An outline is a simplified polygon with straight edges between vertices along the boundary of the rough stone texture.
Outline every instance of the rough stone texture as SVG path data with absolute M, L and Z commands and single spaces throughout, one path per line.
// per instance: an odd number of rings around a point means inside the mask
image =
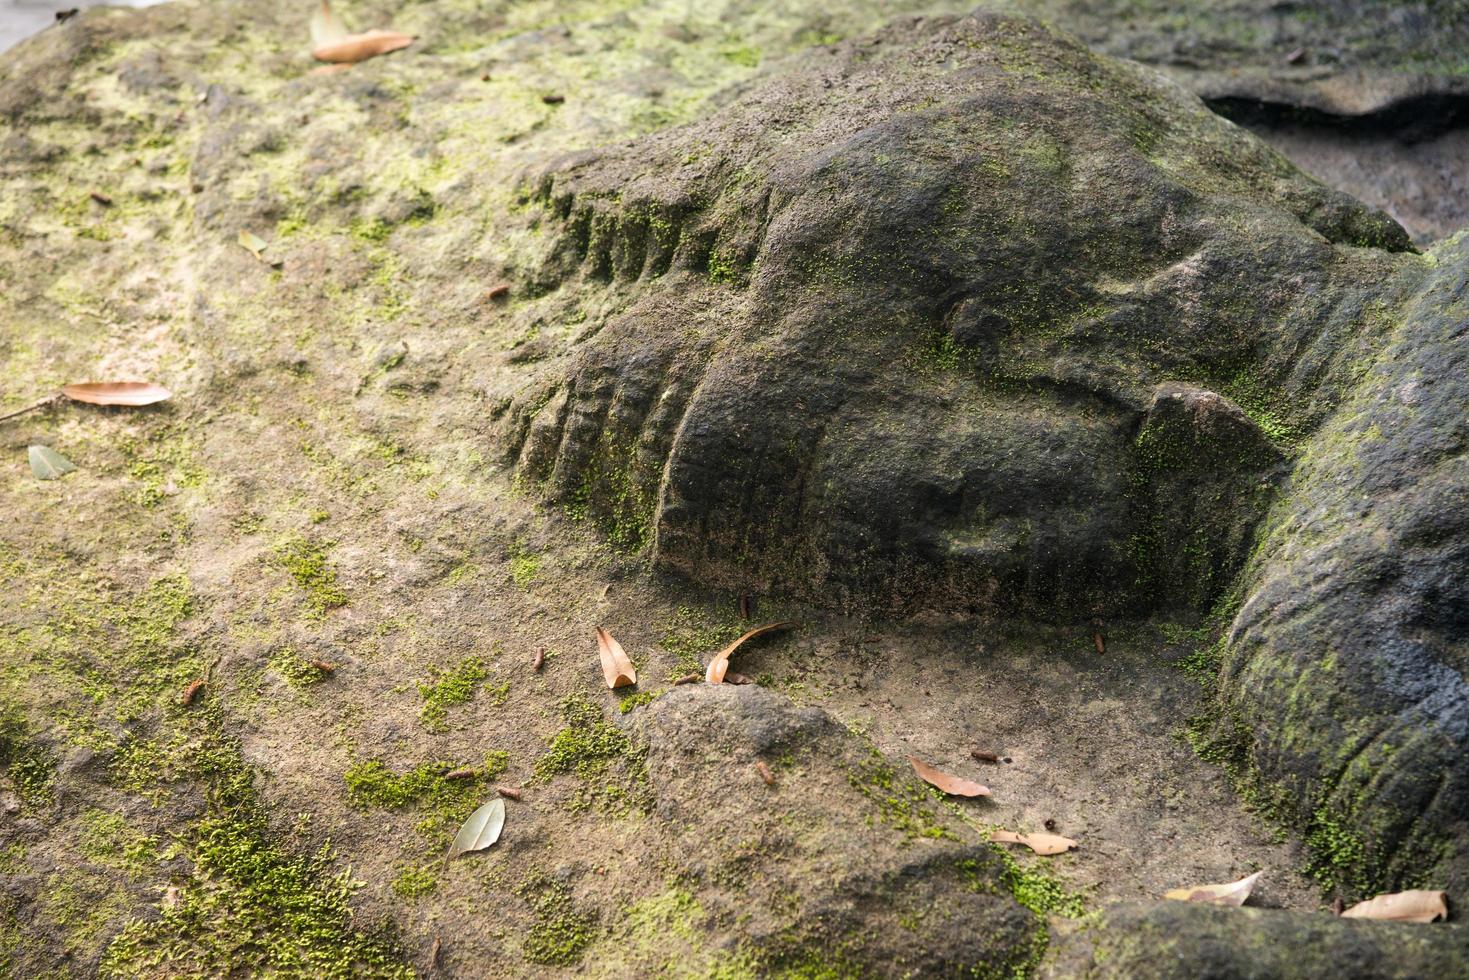
M 1323 847 L 1326 870 L 1354 893 L 1420 880 L 1444 883 L 1457 898 L 1469 891 L 1469 776 L 1463 761 L 1469 748 L 1469 682 L 1466 678 L 1469 594 L 1463 571 L 1469 561 L 1469 421 L 1462 383 L 1469 366 L 1469 245 L 1462 234 L 1429 254 L 1436 267 L 1405 305 L 1379 354 L 1361 366 L 1361 381 L 1343 407 L 1305 446 L 1289 493 L 1279 504 L 1248 582 L 1245 601 L 1230 630 L 1223 680 L 1231 733 L 1248 764 L 1281 784 L 1291 809 Z
M 1205 98 L 1280 104 L 1342 116 L 1376 113 L 1423 100 L 1422 114 L 1442 111 L 1443 103 L 1469 96 L 1469 7 L 1461 0 L 1319 0 L 1287 5 L 1255 0 L 1219 4 L 1200 0 L 1169 4 L 1137 3 L 1132 0 L 1032 0 L 1021 5 L 1069 29 L 1103 51 L 1164 67 Z
M 1280 427 L 1319 420 L 1348 379 L 1342 369 L 1378 341 L 1377 297 L 1408 260 L 1406 235 L 1386 217 L 1302 177 L 1270 150 L 1151 74 L 1099 58 L 1029 22 L 985 15 L 951 22 L 913 22 L 863 41 L 820 51 L 752 89 L 709 120 L 555 165 L 533 182 L 533 196 L 564 229 L 538 280 L 545 290 L 577 271 L 595 281 L 647 283 L 646 297 L 562 356 L 549 356 L 506 413 L 504 444 L 524 483 L 588 509 L 632 545 L 652 540 L 654 561 L 705 581 L 758 592 L 779 585 L 830 601 L 895 610 L 923 604 L 1062 617 L 1209 604 L 1238 565 L 1275 456 L 1238 406 L 1219 409 L 1235 426 L 1204 425 L 1164 440 L 1145 421 L 1156 385 L 1181 380 L 1239 393 Z
M 818 708 L 796 709 L 786 698 L 754 686 L 678 688 L 637 712 L 636 729 L 649 746 L 648 771 L 655 799 L 647 838 L 664 860 L 681 864 L 681 878 L 715 928 L 707 944 L 733 946 L 736 939 L 760 953 L 762 970 L 835 969 L 844 975 L 900 976 L 1007 976 L 1029 959 L 1040 922 L 1003 890 L 1004 863 L 973 827 L 958 819 L 910 771 L 898 770 Z M 757 761 L 767 764 L 775 783 L 767 786 L 756 770 Z
M 1282 845 L 1168 734 L 1204 697 L 1164 662 L 1198 662 L 1195 612 L 1225 595 L 1277 490 L 1292 492 L 1247 580 L 1266 597 L 1271 574 L 1293 576 L 1290 509 L 1358 478 L 1328 437 L 1365 373 L 1447 289 L 1450 251 L 1416 255 L 1391 220 L 1305 177 L 1175 85 L 1016 17 L 901 19 L 890 3 L 478 2 L 342 4 L 352 27 L 391 25 L 422 35 L 413 48 L 336 75 L 312 76 L 301 4 L 214 1 L 82 14 L 0 60 L 0 327 L 7 412 L 82 377 L 150 377 L 176 390 L 173 402 L 141 412 L 61 407 L 4 422 L 0 532 L 0 962 L 19 975 L 147 974 L 165 954 L 180 974 L 375 975 L 643 975 L 692 964 L 753 978 L 760 956 L 799 972 L 816 944 L 882 973 L 1021 967 L 1039 948 L 1037 867 L 1123 898 L 1269 866 L 1260 900 L 1311 909 L 1317 902 Z M 1328 786 L 1337 727 L 1410 720 L 1411 685 L 1371 685 L 1375 651 L 1365 638 L 1331 661 L 1329 636 L 1266 618 L 1236 634 L 1222 708 L 1254 711 L 1260 788 Z M 1419 561 L 1388 595 L 1425 612 L 1377 621 L 1327 595 L 1350 621 L 1387 631 L 1390 668 L 1452 663 L 1463 630 L 1420 572 L 1456 558 L 1455 536 L 1414 538 L 1387 512 L 1365 518 Z M 665 692 L 665 682 L 741 632 L 734 592 L 755 592 L 759 617 L 801 619 L 800 635 L 741 653 L 744 668 L 823 716 L 761 691 Z M 993 772 L 996 800 L 941 806 L 896 763 L 910 750 L 974 777 L 967 744 L 983 737 L 1015 758 Z M 526 790 L 493 851 L 443 865 L 455 825 L 503 779 Z M 597 676 L 590 625 L 614 627 L 657 700 L 622 715 Z M 1056 816 L 1085 846 L 1044 864 L 976 845 L 988 818 L 1027 831 Z M 1342 799 L 1298 828 L 1324 854 L 1402 814 Z M 1431 742 L 1406 744 L 1375 775 L 1427 800 L 1425 780 L 1463 769 Z M 1417 857 L 1452 812 L 1429 801 L 1429 820 L 1382 866 L 1398 874 L 1459 873 Z M 30 443 L 51 444 L 80 465 L 63 481 L 36 483 L 21 462 Z M 372 764 L 397 798 L 366 802 L 347 777 Z M 1458 424 L 1448 387 L 1422 402 L 1426 427 Z M 496 772 L 450 786 L 436 774 L 502 753 Z M 263 236 L 278 269 L 235 244 L 241 229 Z M 554 745 L 585 750 L 555 775 L 540 774 Z M 1307 673 L 1330 662 L 1350 680 L 1339 688 Z M 763 751 L 777 783 L 768 788 L 750 763 Z M 429 704 L 457 676 L 463 700 Z M 902 617 L 845 620 L 833 606 Z
M 1109 907 L 1099 922 L 1069 934 L 1042 975 L 1056 980 L 1083 978 L 1087 980 L 1224 980 L 1313 980 L 1324 977 L 1349 977 L 1355 980 L 1414 980 L 1418 978 L 1463 976 L 1469 969 L 1469 930 L 1457 925 L 1424 926 L 1350 920 L 1265 909 L 1222 909 L 1177 902 Z

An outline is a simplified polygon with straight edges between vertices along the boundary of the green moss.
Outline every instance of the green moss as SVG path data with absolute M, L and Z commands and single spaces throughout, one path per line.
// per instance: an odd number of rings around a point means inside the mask
M 324 680 L 330 674 L 300 656 L 295 650 L 287 648 L 280 651 L 269 660 L 269 667 L 291 686 L 298 689 L 304 689 Z
M 650 703 L 658 697 L 658 693 L 654 692 L 643 691 L 624 698 L 618 705 L 619 713 L 626 714 L 640 706 Z
M 1306 871 L 1325 887 L 1341 883 L 1356 894 L 1366 894 L 1379 888 L 1381 876 L 1373 874 L 1366 859 L 1367 849 L 1361 837 L 1346 827 L 1337 816 L 1324 807 L 1317 807 L 1313 813 L 1305 838 L 1310 854 Z
M 511 559 L 510 566 L 511 576 L 515 585 L 523 589 L 528 588 L 538 572 L 541 564 L 541 558 L 533 553 L 525 552 L 518 552 Z
M 546 753 L 535 763 L 534 778 L 542 782 L 559 775 L 574 775 L 582 784 L 572 805 L 573 810 L 594 806 L 618 813 L 630 808 L 644 808 L 647 803 L 645 749 L 634 745 L 631 739 L 619 729 L 603 720 L 600 709 L 579 694 L 564 699 L 560 708 L 567 725 L 553 737 Z
M 415 865 L 404 869 L 395 877 L 390 886 L 393 892 L 405 898 L 413 899 L 434 891 L 438 885 L 437 864 Z
M 78 838 L 81 851 L 88 859 L 123 871 L 132 877 L 142 877 L 159 859 L 157 839 L 143 834 L 130 827 L 121 814 L 93 808 L 84 812 L 81 819 L 82 828 Z
M 517 890 L 530 903 L 535 920 L 522 943 L 522 954 L 528 962 L 546 966 L 571 966 L 580 961 L 585 950 L 596 938 L 598 921 L 595 913 L 579 910 L 572 901 L 567 886 L 542 874 L 534 874 L 526 879 Z
M 473 698 L 476 686 L 489 676 L 488 669 L 480 657 L 468 657 L 452 668 L 432 668 L 430 680 L 417 684 L 424 703 L 419 718 L 430 731 L 445 731 L 448 708 L 454 705 L 466 703 Z M 508 681 L 501 693 L 501 701 L 508 690 Z
M 53 789 L 56 767 L 50 752 L 36 742 L 31 735 L 21 710 L 16 705 L 0 704 L 0 771 L 5 773 L 23 801 L 30 806 L 37 807 L 49 804 L 53 798 Z
M 726 646 L 742 633 L 741 625 L 733 619 L 720 622 L 703 612 L 688 606 L 680 606 L 664 629 L 660 645 L 677 658 L 677 663 L 669 676 L 670 682 L 689 673 L 702 673 L 704 669 L 702 658 Z
M 373 243 L 382 243 L 390 237 L 393 229 L 392 225 L 380 219 L 355 219 L 350 226 L 350 233 L 352 237 L 364 242 Z
M 348 604 L 347 594 L 338 587 L 336 570 L 328 561 L 327 552 L 331 543 L 311 541 L 299 535 L 292 535 L 277 543 L 274 549 L 277 560 L 305 594 L 309 618 L 322 619 L 328 611 Z
M 450 762 L 439 760 L 424 763 L 404 773 L 396 773 L 379 760 L 364 760 L 353 764 L 343 774 L 351 803 L 361 808 L 375 808 L 397 809 L 419 804 L 438 805 L 446 801 L 461 805 L 476 798 L 480 782 L 496 778 L 508 768 L 508 752 L 492 751 L 479 768 L 475 779 L 447 780 L 442 775 L 459 767 Z
M 99 971 L 102 977 L 155 977 L 162 962 L 174 976 L 308 976 L 343 980 L 361 977 L 411 978 L 413 974 L 395 944 L 386 937 L 353 929 L 349 899 L 359 884 L 333 870 L 334 856 L 326 846 L 309 858 L 293 854 L 271 830 L 268 815 L 254 788 L 251 772 L 241 761 L 237 744 L 221 733 L 221 719 L 208 709 L 186 717 L 192 727 L 193 773 L 206 781 L 207 812 L 192 828 L 184 845 L 194 866 L 193 879 L 180 889 L 177 902 L 151 917 L 130 922 L 108 947 Z
M 877 819 L 904 834 L 907 839 L 927 838 L 932 839 L 957 838 L 940 823 L 931 807 L 938 797 L 925 785 L 915 780 L 901 778 L 874 747 L 869 758 L 847 772 L 849 783 L 877 806 Z

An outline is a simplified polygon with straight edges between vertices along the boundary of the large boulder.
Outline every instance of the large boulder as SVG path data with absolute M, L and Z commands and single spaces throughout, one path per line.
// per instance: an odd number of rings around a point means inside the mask
M 1360 381 L 1339 411 L 1305 446 L 1287 496 L 1276 506 L 1257 558 L 1242 586 L 1244 601 L 1227 636 L 1218 741 L 1246 771 L 1265 777 L 1267 796 L 1316 846 L 1319 873 L 1352 896 L 1422 881 L 1446 885 L 1457 898 L 1469 895 L 1469 776 L 1464 761 L 1469 752 L 1469 580 L 1469 461 L 1465 454 L 1469 396 L 1469 242 L 1462 234 L 1430 254 L 1436 268 L 1393 319 L 1379 351 L 1360 365 Z
M 1306 178 L 1268 148 L 1147 70 L 1102 58 L 1030 21 L 979 13 L 969 18 L 907 21 L 865 40 L 816 50 L 786 71 L 757 82 L 707 120 L 548 164 L 528 181 L 527 197 L 561 231 L 536 279 L 542 291 L 573 281 L 633 290 L 628 309 L 542 358 L 503 404 L 502 445 L 524 485 L 593 515 L 625 546 L 650 545 L 655 562 L 707 582 L 755 592 L 780 587 L 830 603 L 898 610 L 923 605 L 1052 617 L 1207 607 L 1239 566 L 1293 433 L 1327 414 L 1384 327 L 1375 311 L 1399 280 L 1424 272 L 1392 220 Z

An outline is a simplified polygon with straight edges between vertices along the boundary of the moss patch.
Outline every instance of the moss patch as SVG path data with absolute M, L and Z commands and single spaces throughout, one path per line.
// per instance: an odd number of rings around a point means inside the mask
M 528 962 L 548 966 L 571 966 L 580 961 L 585 950 L 597 936 L 598 921 L 595 913 L 578 909 L 573 902 L 567 886 L 542 874 L 535 874 L 526 879 L 518 890 L 531 906 L 535 921 L 522 943 L 522 954 Z
M 546 753 L 535 763 L 535 780 L 545 781 L 559 775 L 574 775 L 581 784 L 571 806 L 575 810 L 594 806 L 613 813 L 646 808 L 648 797 L 645 749 L 634 745 L 628 735 L 604 720 L 600 710 L 583 696 L 573 694 L 562 701 L 561 708 L 566 726 L 553 737 Z
M 278 562 L 289 574 L 298 587 L 303 591 L 308 611 L 308 619 L 322 619 L 329 610 L 346 605 L 348 600 L 346 593 L 337 585 L 337 572 L 328 560 L 329 544 L 311 541 L 299 535 L 293 535 L 277 543 L 274 550 Z
M 417 685 L 424 704 L 419 718 L 430 731 L 442 731 L 446 729 L 448 709 L 452 706 L 468 702 L 473 698 L 476 687 L 489 676 L 489 672 L 481 657 L 468 657 L 452 668 L 432 668 L 430 679 Z M 501 689 L 497 689 L 500 701 L 508 694 L 508 681 Z

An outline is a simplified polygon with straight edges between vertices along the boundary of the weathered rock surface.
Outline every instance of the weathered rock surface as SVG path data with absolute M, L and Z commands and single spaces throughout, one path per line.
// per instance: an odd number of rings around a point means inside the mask
M 5 423 L 6 460 L 54 444 L 80 464 L 67 480 L 39 485 L 17 464 L 0 469 L 0 964 L 21 974 L 645 975 L 697 966 L 731 977 L 800 969 L 824 957 L 857 972 L 926 975 L 1025 969 L 1046 938 L 1036 911 L 1056 911 L 1067 894 L 978 841 L 990 815 L 1098 828 L 1076 855 L 1094 881 L 1125 861 L 1145 895 L 1182 883 L 1183 866 L 1137 855 L 1106 811 L 1136 805 L 1130 829 L 1189 798 L 1168 752 L 1143 752 L 1085 774 L 1068 749 L 1105 728 L 1128 732 L 1128 688 L 1190 635 L 1172 620 L 1094 628 L 1116 614 L 1193 618 L 1238 588 L 1247 599 L 1226 650 L 1220 743 L 1290 817 L 1344 893 L 1429 875 L 1463 901 L 1461 244 L 1418 255 L 1383 214 L 1315 182 L 1151 70 L 1103 57 L 1017 16 L 910 18 L 863 0 L 809 5 L 437 2 L 347 10 L 354 27 L 393 25 L 423 36 L 413 49 L 330 76 L 310 76 L 304 12 L 295 2 L 167 4 L 144 12 L 87 11 L 0 61 L 0 340 L 6 412 L 83 376 L 151 376 L 179 396 L 147 412 L 50 411 Z M 912 742 L 964 757 L 977 734 L 941 708 L 983 672 L 1028 798 L 964 804 L 956 813 L 856 734 L 875 719 L 898 759 Z M 756 593 L 761 615 L 806 621 L 811 641 L 757 661 L 787 698 L 759 690 L 660 690 L 660 682 L 740 633 L 731 592 Z M 663 695 L 623 716 L 603 698 L 588 640 L 589 624 L 616 619 L 648 691 Z M 1254 869 L 1263 855 L 1289 866 L 1244 814 L 1168 842 L 1190 861 Z M 441 862 L 456 823 L 502 780 L 524 785 L 503 839 L 489 853 Z M 1459 933 L 1371 930 L 1410 963 L 1456 963 Z M 1225 957 L 1199 910 L 1152 910 L 1180 951 Z M 920 614 L 948 629 L 926 638 L 922 664 L 910 622 L 851 623 L 830 609 Z M 1029 688 L 1004 685 L 1029 659 L 1084 652 L 1056 674 L 1033 671 Z M 1153 702 L 1146 732 L 1161 742 L 1175 706 L 1197 703 L 1188 691 Z M 1274 921 L 1244 913 L 1221 928 L 1281 941 Z M 1004 659 L 990 658 L 996 622 L 1018 626 Z M 235 243 L 247 229 L 270 240 L 263 263 Z M 1260 894 L 1310 906 L 1303 880 Z M 1035 675 L 1076 686 L 1058 708 Z M 1064 813 L 1047 810 L 1059 784 L 1073 787 Z
M 546 360 L 506 413 L 504 445 L 525 483 L 587 508 L 630 545 L 651 541 L 655 561 L 705 581 L 758 592 L 778 585 L 840 603 L 896 610 L 923 604 L 1060 617 L 1208 605 L 1237 568 L 1279 462 L 1265 427 L 1309 426 L 1332 407 L 1356 359 L 1380 342 L 1380 308 L 1395 275 L 1418 274 L 1403 232 L 1387 218 L 1303 177 L 1269 149 L 1149 73 L 1106 60 L 1027 21 L 987 16 L 915 23 L 817 53 L 752 88 L 709 120 L 551 166 L 532 191 L 564 230 L 538 281 L 547 290 L 571 275 L 642 286 L 643 297 L 584 342 Z M 1158 414 L 1156 388 L 1190 382 L 1204 411 Z M 1233 393 L 1256 409 L 1252 418 L 1212 389 Z
M 1042 921 L 1010 895 L 1012 866 L 905 768 L 896 769 L 864 740 L 854 736 L 818 708 L 797 709 L 785 697 L 753 686 L 697 686 L 676 689 L 634 714 L 634 725 L 649 749 L 647 763 L 653 796 L 647 858 L 679 869 L 678 879 L 702 911 L 703 945 L 745 951 L 764 974 L 815 968 L 862 976 L 1005 976 L 1026 965 L 1044 946 Z M 983 802 L 965 801 L 969 819 L 982 819 Z M 756 765 L 765 764 L 774 781 L 767 786 Z
M 1436 267 L 1407 300 L 1378 354 L 1362 365 L 1359 382 L 1334 418 L 1305 444 L 1289 494 L 1276 506 L 1229 635 L 1224 672 L 1226 727 L 1218 735 L 1246 764 L 1277 784 L 1281 803 L 1319 844 L 1322 869 L 1355 895 L 1423 879 L 1447 885 L 1456 897 L 1469 892 L 1469 773 L 1463 762 L 1469 752 L 1469 586 L 1463 573 L 1469 565 L 1469 415 L 1463 381 L 1469 374 L 1469 242 L 1461 235 L 1430 254 Z
M 1091 928 L 1072 932 L 1062 943 L 1042 975 L 1058 980 L 1073 978 L 1131 980 L 1183 980 L 1187 978 L 1238 980 L 1267 977 L 1277 980 L 1311 980 L 1322 977 L 1349 977 L 1355 980 L 1410 980 L 1414 978 L 1462 976 L 1469 971 L 1469 930 L 1457 925 L 1433 927 L 1343 919 L 1265 909 L 1223 909 L 1178 902 L 1113 906 Z

